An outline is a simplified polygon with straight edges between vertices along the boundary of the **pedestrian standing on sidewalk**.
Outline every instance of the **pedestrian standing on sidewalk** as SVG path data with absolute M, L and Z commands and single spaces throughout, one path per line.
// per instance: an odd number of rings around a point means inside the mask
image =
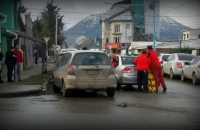
M 134 65 L 136 66 L 137 70 L 137 79 L 138 87 L 138 91 L 142 92 L 142 90 L 141 86 L 143 85 L 143 91 L 144 93 L 148 92 L 148 72 L 149 66 L 151 62 L 149 59 L 150 58 L 147 58 L 146 52 L 144 49 L 139 56 L 134 60 Z
M 21 68 L 23 61 L 23 56 L 22 51 L 18 48 L 20 47 L 16 46 L 15 49 L 14 53 L 16 57 L 16 59 L 15 57 L 16 63 L 14 69 L 14 79 L 16 82 L 18 78 L 18 81 L 21 81 Z
M 156 88 L 156 92 L 158 92 L 158 81 L 160 82 L 163 88 L 163 92 L 166 92 L 167 88 L 162 74 L 162 70 L 161 65 L 158 58 L 157 53 L 153 50 L 152 46 L 147 46 L 148 53 L 147 54 L 151 62 L 150 67 L 151 73 L 153 74 L 155 82 Z
M 2 79 L 2 73 L 1 75 L 2 71 L 2 59 L 4 56 L 4 52 L 0 52 L 0 83 L 4 83 L 4 81 Z M 1 44 L 0 46 L 0 51 L 1 49 Z
M 39 54 L 37 50 L 34 50 L 34 56 L 35 64 L 38 64 Z
M 7 82 L 14 82 L 14 80 L 12 80 L 12 76 L 15 64 L 16 60 L 15 61 L 16 56 L 14 54 L 15 48 L 14 47 L 10 47 L 10 48 L 6 53 L 5 59 L 5 63 L 7 67 Z

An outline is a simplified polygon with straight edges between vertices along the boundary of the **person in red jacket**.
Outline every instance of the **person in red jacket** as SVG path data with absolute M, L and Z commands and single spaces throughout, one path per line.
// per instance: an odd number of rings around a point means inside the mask
M 152 46 L 147 46 L 148 54 L 148 56 L 151 62 L 150 67 L 151 73 L 153 74 L 155 81 L 156 88 L 156 92 L 158 92 L 158 82 L 160 82 L 163 88 L 163 92 L 166 92 L 167 88 L 162 74 L 162 70 L 161 65 L 158 58 L 157 53 L 153 50 Z
M 111 57 L 111 62 L 114 68 L 116 68 L 118 65 L 117 61 L 117 57 L 118 56 L 114 55 L 112 56 Z
M 137 77 L 138 89 L 141 93 L 142 89 L 141 87 L 142 85 L 143 83 L 143 92 L 148 92 L 148 72 L 149 66 L 151 62 L 149 59 L 150 58 L 147 58 L 146 52 L 144 49 L 141 54 L 134 60 L 134 63 L 137 69 Z
M 21 69 L 21 65 L 23 62 L 23 56 L 22 51 L 18 48 L 20 47 L 16 46 L 15 49 L 14 53 L 16 57 L 16 63 L 14 69 L 14 80 L 16 81 L 18 77 L 18 81 L 21 81 L 21 74 L 20 76 Z

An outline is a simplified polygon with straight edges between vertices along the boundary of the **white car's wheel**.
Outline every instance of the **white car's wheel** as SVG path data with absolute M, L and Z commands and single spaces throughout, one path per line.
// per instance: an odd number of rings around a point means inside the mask
M 197 85 L 198 84 L 198 80 L 195 73 L 194 73 L 192 77 L 192 81 L 193 85 Z
M 69 90 L 67 90 L 64 83 L 63 84 L 63 88 L 62 86 L 63 93 L 62 91 L 63 97 L 65 97 L 69 96 Z
M 184 72 L 182 70 L 181 77 L 181 81 L 184 81 L 182 82 L 186 81 L 186 79 L 184 75 Z
M 52 85 L 54 93 L 60 93 L 61 89 L 56 86 L 55 84 L 55 80 L 53 78 Z
M 165 75 L 163 67 L 162 68 L 162 74 L 164 78 L 165 76 Z
M 113 97 L 115 94 L 115 89 L 107 89 L 106 91 L 107 93 L 108 98 L 109 97 Z
M 174 79 L 174 76 L 175 78 L 172 68 L 170 71 L 170 79 Z

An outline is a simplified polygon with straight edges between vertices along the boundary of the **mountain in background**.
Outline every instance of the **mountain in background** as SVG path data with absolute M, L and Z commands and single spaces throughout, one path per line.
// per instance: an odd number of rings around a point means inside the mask
M 191 28 L 180 23 L 179 23 L 170 17 L 168 17 L 164 16 L 166 17 L 161 17 L 160 26 L 160 40 L 163 41 L 170 42 L 175 41 L 179 41 L 179 36 L 181 40 L 182 38 L 182 30 L 184 30 L 191 29 Z
M 69 47 L 70 46 L 75 46 L 76 44 L 76 39 L 83 36 L 89 38 L 90 43 L 91 42 L 94 41 L 95 38 L 101 38 L 102 26 L 101 28 L 100 20 L 100 16 L 98 15 L 92 15 L 82 20 L 74 26 L 68 30 L 64 33 L 66 37 L 66 41 Z M 180 36 L 181 39 L 182 30 L 190 29 L 192 28 L 183 25 L 179 23 L 173 19 L 169 17 L 161 17 L 160 26 L 159 24 L 160 30 L 160 41 L 170 42 L 173 41 L 178 41 Z
M 68 46 L 72 46 L 76 44 L 76 42 L 75 44 L 77 38 L 85 36 L 84 37 L 90 38 L 89 39 L 90 42 L 94 41 L 95 38 L 100 38 L 101 36 L 102 29 L 101 27 L 100 20 L 100 16 L 98 15 L 92 15 L 82 20 L 74 26 L 68 30 L 64 33 L 66 37 L 66 41 L 68 45 Z

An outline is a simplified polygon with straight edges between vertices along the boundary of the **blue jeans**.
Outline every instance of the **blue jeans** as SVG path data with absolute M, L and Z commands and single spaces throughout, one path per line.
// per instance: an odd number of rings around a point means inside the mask
M 15 67 L 14 68 L 14 80 L 17 80 L 18 77 L 18 80 L 21 80 L 21 74 L 20 76 L 21 68 L 21 63 L 16 63 Z

